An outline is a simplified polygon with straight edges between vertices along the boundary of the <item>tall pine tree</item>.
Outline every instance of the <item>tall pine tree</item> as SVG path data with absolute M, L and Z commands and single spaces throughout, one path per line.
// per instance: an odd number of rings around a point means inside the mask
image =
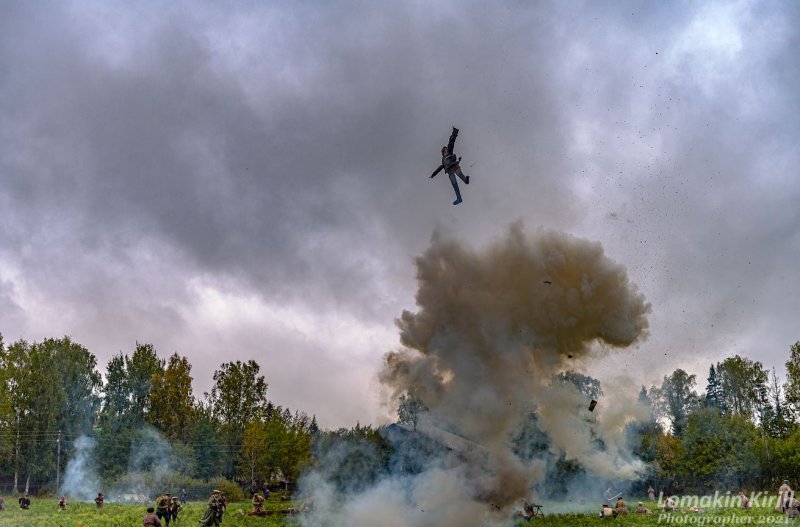
M 708 382 L 706 390 L 706 394 L 704 403 L 706 407 L 718 410 L 721 414 L 725 414 L 725 405 L 721 386 L 717 374 L 715 366 L 712 364 L 709 371 Z

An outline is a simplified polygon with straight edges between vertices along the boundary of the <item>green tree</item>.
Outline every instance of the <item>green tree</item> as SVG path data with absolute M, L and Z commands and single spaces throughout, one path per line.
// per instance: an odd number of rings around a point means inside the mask
M 263 376 L 258 375 L 260 367 L 253 359 L 244 363 L 240 361 L 225 363 L 213 374 L 214 385 L 208 398 L 212 412 L 222 424 L 236 431 L 241 435 L 248 423 L 258 419 L 263 416 L 266 403 L 266 394 L 268 386 Z
M 56 477 L 56 456 L 60 429 L 65 426 L 71 434 L 81 432 L 91 425 L 94 415 L 93 401 L 97 398 L 94 392 L 98 378 L 92 367 L 94 359 L 85 349 L 66 338 L 58 340 L 49 339 L 41 344 L 19 341 L 11 345 L 3 356 L 6 384 L 12 408 L 12 430 L 14 445 L 14 489 L 18 489 L 20 475 L 25 477 L 24 490 L 29 490 L 31 481 L 46 482 Z
M 420 414 L 429 410 L 417 395 L 416 391 L 412 388 L 405 394 L 400 395 L 399 399 L 399 403 L 397 411 L 399 423 L 412 426 L 413 430 L 416 430 Z
M 261 481 L 269 479 L 271 475 L 268 465 L 268 459 L 269 455 L 267 442 L 267 434 L 264 424 L 257 421 L 248 424 L 245 428 L 242 441 L 237 468 L 240 474 L 245 475 L 250 483 L 251 488 L 255 487 L 257 481 Z
M 683 440 L 684 452 L 682 463 L 685 477 L 693 482 L 691 490 L 698 492 L 711 491 L 718 485 L 724 488 L 745 488 L 748 483 L 754 482 L 761 472 L 756 448 L 759 438 L 758 430 L 752 422 L 742 415 L 724 416 L 712 409 L 705 408 L 697 411 L 689 416 Z
M 793 343 L 790 349 L 790 355 L 789 360 L 785 363 L 786 371 L 786 381 L 784 385 L 784 389 L 786 401 L 791 407 L 793 415 L 800 415 L 800 341 Z
M 219 423 L 213 416 L 209 408 L 203 405 L 199 405 L 195 413 L 195 418 L 192 429 L 191 441 L 195 463 L 195 471 L 194 476 L 207 481 L 222 474 L 223 468 L 228 462 L 230 455 L 229 450 L 223 446 L 219 431 Z
M 133 423 L 147 423 L 150 410 L 150 393 L 154 386 L 153 381 L 155 376 L 164 373 L 165 361 L 159 358 L 152 344 L 141 344 L 137 342 L 135 350 L 129 360 L 126 355 L 125 360 L 128 394 L 130 403 L 129 408 Z
M 215 371 L 213 376 L 214 384 L 207 398 L 209 408 L 215 420 L 220 423 L 221 436 L 227 445 L 230 456 L 226 458 L 223 474 L 229 477 L 234 477 L 245 428 L 250 423 L 262 419 L 265 413 L 267 402 L 266 398 L 267 384 L 263 376 L 259 375 L 260 366 L 253 360 L 243 363 L 239 361 L 222 364 L 219 370 Z
M 763 396 L 767 402 L 762 407 L 760 418 L 760 422 L 762 427 L 770 437 L 777 438 L 784 438 L 788 436 L 794 427 L 791 412 L 791 407 L 787 405 L 784 399 L 782 387 L 774 368 L 773 367 L 766 390 L 767 393 Z
M 0 461 L 0 467 L 9 468 L 10 464 L 7 460 L 11 460 L 14 444 L 14 435 L 13 431 L 14 419 L 12 409 L 12 394 L 10 391 L 10 381 L 9 377 L 10 372 L 6 367 L 6 351 L 3 340 L 2 334 L 0 334 Z
M 153 376 L 153 388 L 149 393 L 149 402 L 150 412 L 148 416 L 149 422 L 171 440 L 178 440 L 187 441 L 192 431 L 192 425 L 196 411 L 195 401 L 192 391 L 191 365 L 186 357 L 181 357 L 176 353 L 169 358 L 166 370 L 156 372 Z
M 47 339 L 40 345 L 45 353 L 49 355 L 57 368 L 60 378 L 60 387 L 63 393 L 62 403 L 59 409 L 59 418 L 58 427 L 66 437 L 74 439 L 81 435 L 91 434 L 100 406 L 100 391 L 102 387 L 102 379 L 100 373 L 96 370 L 97 362 L 96 357 L 80 344 L 73 342 L 68 336 L 61 339 Z
M 682 437 L 689 414 L 696 409 L 699 403 L 699 398 L 694 389 L 696 382 L 696 375 L 690 375 L 681 369 L 677 369 L 669 376 L 664 377 L 661 387 L 651 389 L 658 413 L 670 420 L 673 436 Z
M 767 402 L 766 397 L 768 375 L 761 363 L 736 355 L 717 364 L 717 374 L 719 378 L 723 402 L 724 406 L 731 415 L 741 415 L 753 421 Z
M 295 412 L 295 414 L 288 419 L 284 419 L 284 423 L 286 432 L 285 446 L 285 453 L 278 465 L 283 475 L 287 481 L 294 482 L 298 480 L 303 469 L 310 463 L 312 442 L 310 431 L 310 424 L 307 416 L 303 413 Z
M 706 389 L 704 404 L 707 407 L 715 409 L 721 413 L 725 413 L 724 399 L 723 397 L 722 388 L 714 365 L 712 364 L 709 370 L 709 375 L 707 379 L 708 383 Z
M 141 344 L 137 342 L 134 352 L 130 357 L 121 353 L 113 357 L 107 365 L 102 408 L 99 420 L 100 425 L 97 448 L 101 477 L 108 479 L 118 476 L 126 471 L 131 461 L 131 451 L 151 417 L 151 395 L 154 377 L 164 373 L 165 360 L 159 358 L 152 344 Z

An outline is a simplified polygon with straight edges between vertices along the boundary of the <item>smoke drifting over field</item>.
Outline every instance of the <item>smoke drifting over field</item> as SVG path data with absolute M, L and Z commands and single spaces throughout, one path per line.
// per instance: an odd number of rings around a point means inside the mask
M 640 464 L 629 456 L 623 440 L 623 427 L 640 413 L 634 401 L 615 401 L 615 414 L 601 404 L 594 419 L 589 418 L 587 398 L 573 384 L 552 381 L 555 374 L 569 368 L 572 360 L 583 362 L 608 352 L 611 347 L 628 347 L 647 336 L 649 304 L 628 279 L 624 267 L 605 257 L 601 245 L 556 232 L 541 232 L 528 237 L 518 223 L 504 237 L 484 250 L 476 251 L 436 233 L 429 248 L 417 261 L 417 312 L 404 311 L 397 322 L 403 349 L 387 354 L 380 380 L 396 398 L 411 387 L 429 410 L 419 424 L 420 432 L 438 436 L 451 449 L 426 470 L 416 475 L 394 474 L 349 500 L 340 510 L 324 510 L 332 525 L 358 525 L 476 525 L 505 523 L 518 499 L 530 498 L 533 486 L 545 478 L 542 461 L 524 461 L 513 453 L 510 439 L 533 411 L 537 414 L 539 428 L 549 437 L 551 455 L 563 455 L 582 464 L 592 474 L 607 478 L 634 478 Z M 324 505 L 327 486 L 316 480 L 317 499 Z
M 98 443 L 96 439 L 86 436 L 80 436 L 75 443 L 75 449 L 68 462 L 60 491 L 71 499 L 86 502 L 92 502 L 99 491 L 104 491 L 106 501 L 138 501 L 140 496 L 150 498 L 168 489 L 173 484 L 175 473 L 180 474 L 184 467 L 180 461 L 181 455 L 176 455 L 170 442 L 154 429 L 149 427 L 143 427 L 127 444 L 120 440 L 118 448 L 129 449 L 126 471 L 112 481 L 102 481 L 97 470 L 101 455 L 97 448 Z

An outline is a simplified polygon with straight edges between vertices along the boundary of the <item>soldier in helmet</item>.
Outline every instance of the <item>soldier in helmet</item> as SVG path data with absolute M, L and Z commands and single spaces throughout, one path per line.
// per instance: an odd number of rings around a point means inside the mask
M 103 491 L 100 491 L 94 501 L 95 501 L 96 505 L 98 509 L 103 509 L 104 505 L 104 496 L 102 492 Z
M 442 169 L 448 175 L 456 195 L 456 199 L 452 205 L 457 205 L 461 203 L 462 199 L 456 176 L 461 179 L 468 186 L 470 178 L 464 175 L 460 167 L 460 158 L 457 158 L 453 151 L 455 141 L 460 131 L 453 126 L 451 135 L 447 146 L 442 147 L 441 151 L 442 159 L 442 163 L 433 173 L 430 178 L 435 177 Z
M 59 510 L 66 510 L 67 506 L 67 497 L 62 495 L 58 503 Z

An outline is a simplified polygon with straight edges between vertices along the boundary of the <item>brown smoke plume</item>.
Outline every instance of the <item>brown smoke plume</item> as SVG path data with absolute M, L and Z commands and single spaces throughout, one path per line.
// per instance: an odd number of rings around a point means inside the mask
M 417 429 L 450 449 L 418 475 L 394 470 L 362 492 L 342 498 L 321 470 L 309 474 L 305 486 L 314 498 L 315 511 L 301 519 L 303 525 L 382 527 L 471 527 L 508 524 L 512 508 L 545 478 L 543 461 L 526 462 L 512 452 L 511 437 L 535 410 L 539 428 L 549 436 L 552 452 L 580 462 L 590 473 L 611 478 L 634 477 L 641 464 L 628 454 L 624 441 L 624 425 L 642 415 L 635 401 L 616 399 L 609 409 L 601 399 L 596 412 L 588 414 L 589 399 L 573 384 L 554 380 L 555 374 L 567 368 L 570 358 L 583 362 L 614 347 L 628 347 L 646 336 L 649 305 L 628 279 L 624 268 L 605 257 L 601 245 L 556 232 L 542 232 L 526 237 L 520 224 L 514 224 L 507 235 L 484 250 L 475 251 L 454 240 L 435 234 L 429 249 L 417 259 L 419 289 L 416 296 L 417 312 L 404 311 L 397 321 L 403 349 L 387 354 L 380 379 L 395 399 L 411 388 L 429 410 L 418 421 Z
M 458 242 L 435 234 L 430 248 L 416 260 L 418 284 L 417 312 L 404 311 L 397 322 L 404 349 L 388 354 L 379 379 L 397 395 L 412 387 L 437 421 L 490 451 L 491 476 L 482 481 L 481 498 L 501 508 L 528 494 L 533 475 L 515 459 L 508 447 L 509 436 L 531 410 L 537 409 L 543 430 L 549 434 L 554 447 L 599 474 L 633 476 L 636 464 L 622 460 L 618 444 L 626 419 L 617 415 L 597 423 L 607 448 L 601 453 L 592 446 L 585 418 L 577 410 L 590 402 L 571 385 L 551 383 L 554 374 L 563 369 L 569 355 L 577 360 L 611 347 L 627 347 L 645 337 L 650 306 L 628 279 L 624 267 L 605 257 L 601 245 L 556 232 L 542 232 L 526 237 L 521 224 L 514 224 L 507 235 L 483 251 L 471 250 Z

